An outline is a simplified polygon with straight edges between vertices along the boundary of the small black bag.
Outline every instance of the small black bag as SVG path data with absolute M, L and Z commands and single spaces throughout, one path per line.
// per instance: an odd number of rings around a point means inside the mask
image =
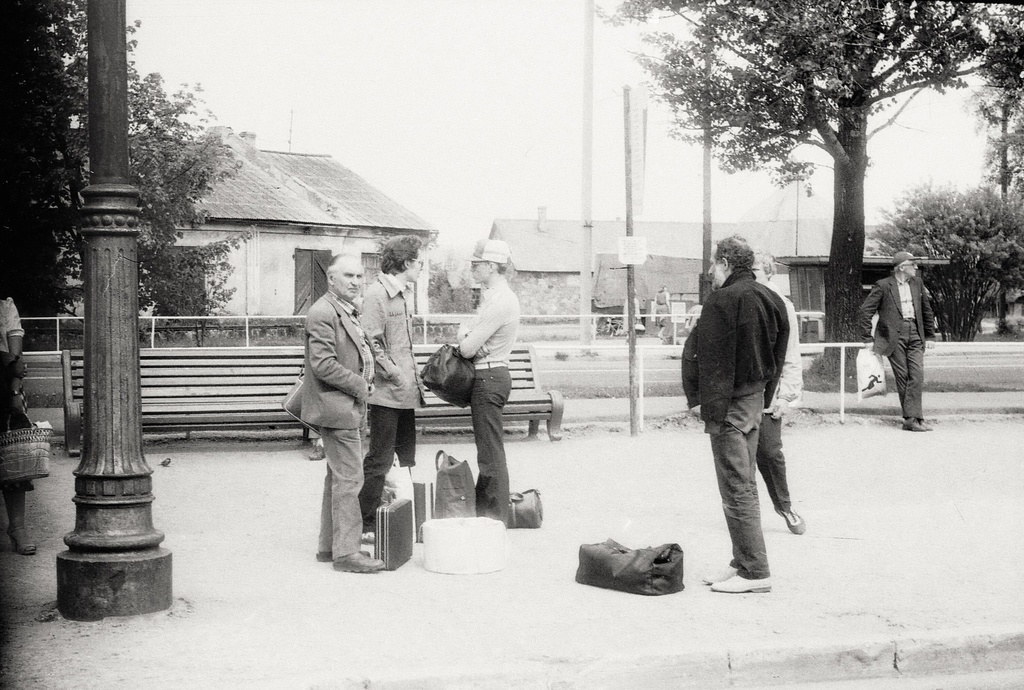
M 475 367 L 471 361 L 461 356 L 456 345 L 444 344 L 433 353 L 423 367 L 421 377 L 423 384 L 440 399 L 458 407 L 467 407 L 470 403 L 475 375 Z
M 509 529 L 524 528 L 536 529 L 541 527 L 543 519 L 543 507 L 539 491 L 532 489 L 520 493 L 516 492 L 510 494 Z
M 459 461 L 442 450 L 435 455 L 435 465 L 437 472 L 435 484 L 434 518 L 469 518 L 476 517 L 476 506 L 475 483 L 470 466 L 464 461 Z
M 678 592 L 684 589 L 683 551 L 679 545 L 674 543 L 633 550 L 610 539 L 603 543 L 581 545 L 579 552 L 579 565 L 575 580 L 579 583 L 642 595 L 660 595 Z

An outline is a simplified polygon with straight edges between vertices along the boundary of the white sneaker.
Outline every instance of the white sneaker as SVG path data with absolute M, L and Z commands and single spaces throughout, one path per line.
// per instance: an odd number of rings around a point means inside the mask
M 737 575 L 737 569 L 729 567 L 714 575 L 706 576 L 702 579 L 704 585 L 711 585 L 731 579 Z
M 727 580 L 715 583 L 711 585 L 711 591 L 722 593 L 767 593 L 771 591 L 771 583 L 770 578 L 754 579 L 747 579 L 735 574 L 735 576 Z

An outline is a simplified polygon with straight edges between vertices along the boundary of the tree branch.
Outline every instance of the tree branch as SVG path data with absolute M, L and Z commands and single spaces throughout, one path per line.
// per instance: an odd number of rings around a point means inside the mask
M 913 93 L 897 110 L 890 119 L 883 124 L 871 131 L 867 136 L 868 142 L 877 133 L 892 125 L 898 118 L 916 96 L 923 92 L 923 87 Z
M 865 105 L 872 105 L 882 100 L 896 96 L 903 93 L 917 89 L 922 89 L 936 86 L 939 82 L 935 79 L 925 79 L 907 85 L 886 93 L 880 93 L 876 96 L 866 100 Z M 970 68 L 958 71 L 948 75 L 947 79 L 951 79 L 970 75 L 977 71 L 977 65 Z

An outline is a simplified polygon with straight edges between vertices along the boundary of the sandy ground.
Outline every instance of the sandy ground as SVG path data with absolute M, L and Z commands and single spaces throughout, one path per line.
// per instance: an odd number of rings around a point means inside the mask
M 606 425 L 570 429 L 562 442 L 510 440 L 508 447 L 513 489 L 539 488 L 544 498 L 545 521 L 543 529 L 509 531 L 512 553 L 508 568 L 489 575 L 455 576 L 426 572 L 419 544 L 412 562 L 394 572 L 370 576 L 337 573 L 314 559 L 324 462 L 307 460 L 308 448 L 294 441 L 146 443 L 146 455 L 154 470 L 154 520 L 173 556 L 175 606 L 166 612 L 87 623 L 66 621 L 56 613 L 55 557 L 74 524 L 73 476 L 78 459 L 56 456 L 52 474 L 29 497 L 29 512 L 40 553 L 34 557 L 16 556 L 0 538 L 0 594 L 3 640 L 0 687 L 21 689 L 160 688 L 282 688 L 379 686 L 505 670 L 557 677 L 561 669 L 588 662 L 890 640 L 927 633 L 1021 628 L 1024 620 L 1024 555 L 1024 457 L 1020 417 L 943 419 L 932 434 L 903 434 L 890 423 L 834 424 L 828 417 L 801 416 L 784 432 L 792 494 L 809 527 L 806 536 L 793 536 L 769 507 L 762 506 L 774 589 L 770 595 L 718 595 L 699 584 L 702 574 L 727 564 L 730 550 L 706 437 L 692 421 L 664 423 L 636 438 Z M 678 541 L 686 552 L 687 590 L 665 597 L 639 597 L 575 584 L 578 545 L 610 538 L 635 547 Z M 428 475 L 437 448 L 472 462 L 475 452 L 466 435 L 422 439 L 416 475 Z

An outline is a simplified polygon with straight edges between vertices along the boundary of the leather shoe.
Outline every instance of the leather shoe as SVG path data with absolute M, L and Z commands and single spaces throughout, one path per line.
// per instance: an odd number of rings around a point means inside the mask
M 789 511 L 776 510 L 777 513 L 784 518 L 790 531 L 795 534 L 802 535 L 806 530 L 806 524 L 803 518 L 790 509 Z
M 737 568 L 728 567 L 721 572 L 714 575 L 706 576 L 702 579 L 704 585 L 711 585 L 731 579 L 737 575 Z
M 771 591 L 771 578 L 753 579 L 742 578 L 738 574 L 727 580 L 715 583 L 711 585 L 711 591 L 722 593 L 767 593 Z
M 923 425 L 920 420 L 914 419 L 904 420 L 903 426 L 903 430 L 914 432 L 927 432 L 932 430 L 930 428 Z
M 383 561 L 367 556 L 361 551 L 338 558 L 333 561 L 333 567 L 335 571 L 358 573 L 375 573 L 384 569 L 385 565 Z

